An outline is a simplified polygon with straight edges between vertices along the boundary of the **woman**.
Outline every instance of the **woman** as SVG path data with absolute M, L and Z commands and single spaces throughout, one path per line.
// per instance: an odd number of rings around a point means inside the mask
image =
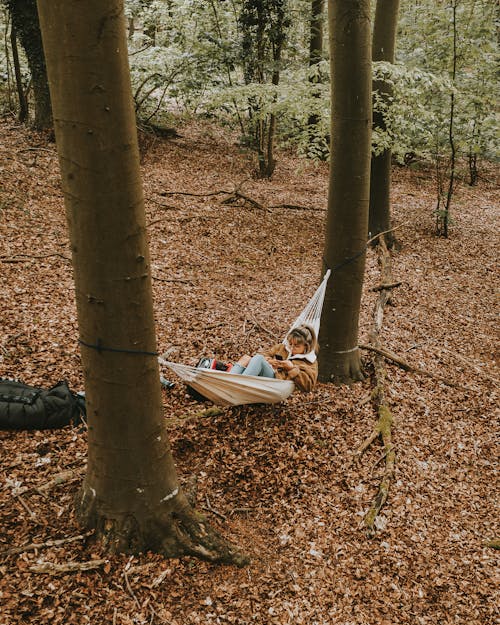
M 307 392 L 313 388 L 317 380 L 318 373 L 317 354 L 318 347 L 315 332 L 310 326 L 302 325 L 292 329 L 287 336 L 285 342 L 274 345 L 262 354 L 257 354 L 251 357 L 247 355 L 242 356 L 239 360 L 231 369 L 231 373 L 235 374 L 259 376 L 291 380 L 301 390 Z

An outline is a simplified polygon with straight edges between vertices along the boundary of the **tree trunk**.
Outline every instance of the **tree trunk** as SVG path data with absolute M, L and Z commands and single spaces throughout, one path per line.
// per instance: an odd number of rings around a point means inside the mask
M 321 326 L 320 381 L 349 382 L 363 378 L 358 347 L 358 323 L 365 263 L 364 258 L 367 238 L 370 166 L 371 118 L 371 74 L 370 7 L 369 0 L 329 0 L 330 49 L 332 86 L 332 113 L 331 122 L 332 154 L 330 170 L 324 262 L 334 271 L 325 295 Z
M 386 232 L 385 238 L 388 247 L 392 248 L 396 242 L 394 234 L 390 232 L 391 226 L 390 213 L 391 167 L 392 154 L 389 148 L 377 155 L 371 155 L 371 175 L 369 221 L 369 232 L 371 236 Z M 396 33 L 399 7 L 399 0 L 377 0 L 373 36 L 373 61 L 385 61 L 394 63 Z M 373 90 L 378 91 L 384 106 L 389 107 L 393 92 L 391 84 L 385 81 L 373 81 Z M 373 126 L 385 131 L 386 127 L 385 115 L 381 112 L 374 112 L 373 117 Z
M 179 487 L 163 419 L 153 311 L 150 262 L 146 236 L 144 204 L 140 177 L 138 148 L 128 64 L 125 22 L 122 0 L 94 0 L 84 3 L 73 0 L 38 0 L 54 111 L 55 129 L 72 251 L 82 362 L 85 381 L 88 424 L 88 469 L 76 506 L 77 517 L 86 528 L 93 528 L 109 550 L 132 552 L 155 550 L 169 556 L 191 554 L 214 561 L 244 563 L 244 558 L 210 529 L 203 517 L 192 510 Z
M 36 0 L 8 0 L 7 4 L 12 17 L 12 24 L 25 51 L 32 78 L 35 109 L 34 127 L 38 129 L 46 129 L 52 127 L 52 110 L 43 48 L 37 9 Z
M 19 107 L 19 111 L 18 118 L 19 122 L 23 123 L 27 120 L 29 113 L 28 101 L 23 86 L 17 44 L 17 37 L 14 25 L 12 23 L 11 28 L 11 35 L 10 37 L 16 83 L 16 87 L 18 95 Z
M 323 24 L 324 0 L 311 0 L 310 32 L 309 51 L 309 67 L 311 68 L 320 63 L 323 57 Z M 315 126 L 319 123 L 319 119 L 316 113 L 309 114 L 308 123 L 309 126 Z M 310 76 L 309 80 L 313 84 L 317 84 L 320 79 L 316 76 Z

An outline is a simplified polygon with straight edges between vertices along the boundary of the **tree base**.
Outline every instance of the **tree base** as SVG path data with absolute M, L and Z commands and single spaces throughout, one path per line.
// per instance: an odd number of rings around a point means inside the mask
M 319 382 L 332 383 L 337 385 L 346 384 L 350 384 L 361 381 L 365 379 L 362 369 L 359 348 L 351 352 L 341 353 L 336 354 L 326 363 L 320 363 Z
M 249 563 L 249 557 L 220 536 L 209 524 L 205 517 L 192 508 L 181 491 L 173 500 L 161 505 L 154 510 L 143 510 L 113 515 L 99 510 L 95 498 L 84 490 L 77 499 L 76 508 L 77 519 L 84 528 L 95 531 L 95 538 L 100 541 L 105 550 L 111 553 L 125 553 L 136 554 L 151 551 L 161 554 L 168 558 L 190 555 L 215 563 L 231 564 L 242 567 Z

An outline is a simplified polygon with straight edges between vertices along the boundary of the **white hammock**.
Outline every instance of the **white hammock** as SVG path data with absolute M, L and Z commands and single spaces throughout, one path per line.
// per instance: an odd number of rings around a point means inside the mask
M 294 383 L 289 380 L 283 380 L 258 376 L 245 376 L 216 370 L 197 368 L 192 366 L 170 362 L 159 356 L 159 363 L 166 366 L 173 371 L 188 385 L 216 404 L 224 406 L 260 403 L 277 403 L 287 398 L 294 391 Z M 328 269 L 320 285 L 304 309 L 291 326 L 287 333 L 299 325 L 306 324 L 314 328 L 317 337 L 319 334 L 321 313 L 328 279 L 331 274 Z

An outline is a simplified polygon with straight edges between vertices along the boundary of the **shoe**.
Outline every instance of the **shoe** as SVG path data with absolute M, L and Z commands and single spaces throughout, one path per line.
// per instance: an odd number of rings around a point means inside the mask
M 214 361 L 215 360 L 210 358 L 204 357 L 202 357 L 198 362 L 196 365 L 196 368 L 211 369 L 213 368 Z
M 232 367 L 232 363 L 226 363 L 218 361 L 216 361 L 214 366 L 211 367 L 215 369 L 215 370 L 228 372 L 229 371 L 230 371 Z

